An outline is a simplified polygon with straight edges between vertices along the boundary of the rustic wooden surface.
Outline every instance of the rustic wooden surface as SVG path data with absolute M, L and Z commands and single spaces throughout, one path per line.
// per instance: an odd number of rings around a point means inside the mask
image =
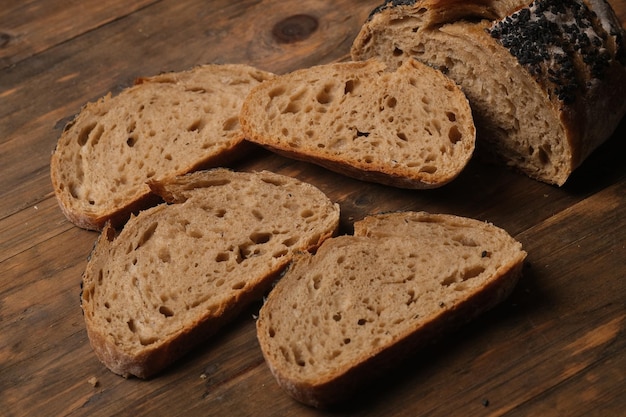
M 99 363 L 89 347 L 79 305 L 79 281 L 96 234 L 76 228 L 67 222 L 56 205 L 49 180 L 49 158 L 64 124 L 87 102 L 125 87 L 136 77 L 208 63 L 242 62 L 280 73 L 315 64 L 347 59 L 353 37 L 378 0 L 296 0 L 171 0 L 101 1 L 3 0 L 0 15 L 0 414 L 8 416 L 123 415 L 317 416 L 327 414 L 297 404 L 278 388 L 264 363 L 255 338 L 253 315 L 259 306 L 253 306 L 223 332 L 155 380 L 143 381 L 115 376 Z M 424 192 L 404 191 L 344 178 L 312 165 L 298 163 L 261 151 L 233 167 L 240 170 L 268 169 L 312 182 L 342 206 L 341 230 L 350 231 L 352 222 L 370 213 L 386 210 L 421 210 L 450 213 L 489 220 L 518 238 L 529 253 L 525 275 L 509 301 L 414 357 L 343 408 L 328 415 L 391 416 L 530 416 L 626 416 L 626 163 L 626 119 L 615 134 L 560 188 L 545 185 L 500 168 L 473 161 L 459 179 L 442 189 Z M 626 0 L 611 0 L 619 16 L 626 23 Z

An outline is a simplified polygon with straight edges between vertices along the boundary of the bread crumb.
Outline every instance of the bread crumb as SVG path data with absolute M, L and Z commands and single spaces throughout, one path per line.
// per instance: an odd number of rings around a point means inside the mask
M 90 378 L 89 377 L 88 382 L 91 386 L 92 384 L 92 387 L 96 388 L 99 384 L 98 378 L 94 376 Z

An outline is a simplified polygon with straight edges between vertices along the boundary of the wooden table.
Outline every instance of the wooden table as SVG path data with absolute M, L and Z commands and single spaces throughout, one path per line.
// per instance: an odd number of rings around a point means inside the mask
M 161 376 L 148 381 L 118 378 L 99 363 L 89 346 L 79 304 L 81 274 L 97 234 L 74 227 L 60 214 L 49 180 L 49 158 L 62 129 L 84 103 L 129 86 L 136 77 L 187 68 L 199 64 L 241 62 L 279 73 L 315 64 L 347 59 L 350 45 L 367 15 L 380 1 L 188 0 L 93 0 L 62 2 L 47 0 L 4 0 L 0 12 L 0 410 L 1 416 L 124 415 L 317 416 L 325 413 L 299 405 L 278 388 L 264 363 L 255 338 L 253 315 L 259 306 L 253 306 L 227 329 Z M 474 161 L 454 183 L 433 191 L 406 191 L 347 179 L 312 165 L 296 162 L 262 151 L 232 167 L 243 170 L 269 169 L 314 183 L 342 206 L 341 229 L 347 233 L 353 222 L 370 213 L 389 210 L 422 210 L 457 214 L 492 221 L 520 240 L 529 254 L 524 276 L 514 293 L 504 304 L 415 356 L 333 415 L 386 416 L 490 416 L 626 416 L 626 162 L 626 119 L 612 138 L 590 157 L 562 189 L 543 184 L 501 168 Z M 626 0 L 611 0 L 621 19 L 626 23 Z

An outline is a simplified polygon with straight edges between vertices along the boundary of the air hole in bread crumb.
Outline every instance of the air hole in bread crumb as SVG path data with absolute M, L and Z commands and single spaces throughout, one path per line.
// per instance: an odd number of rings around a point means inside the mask
M 421 167 L 419 171 L 420 173 L 433 174 L 437 171 L 437 167 L 428 165 Z
M 353 93 L 355 88 L 358 84 L 359 83 L 358 80 L 347 80 L 345 83 L 344 90 L 344 94 L 346 94 Z
M 394 97 L 389 97 L 386 103 L 387 107 L 392 109 L 396 107 L 397 103 L 397 99 Z
M 202 119 L 196 119 L 192 124 L 188 126 L 187 131 L 192 132 L 200 132 L 205 125 L 205 121 Z
M 294 101 L 290 101 L 286 107 L 281 111 L 281 114 L 293 113 L 291 114 L 299 113 L 301 110 L 301 106 L 299 102 Z
M 240 290 L 246 287 L 246 282 L 244 281 L 240 281 L 235 283 L 230 287 L 234 290 Z
M 367 322 L 367 320 L 363 318 L 362 318 L 357 321 L 357 323 L 360 327 L 361 326 L 365 325 Z
M 397 47 L 395 47 L 392 53 L 392 55 L 396 57 L 401 56 L 404 54 L 403 50 Z
M 135 248 L 135 250 L 139 249 L 139 248 L 147 243 L 153 236 L 157 228 L 159 222 L 155 222 L 149 226 L 143 233 L 140 239 Z
M 285 249 L 281 250 L 280 250 L 273 253 L 272 256 L 275 259 L 281 258 L 282 257 L 286 255 L 287 255 L 288 251 Z
M 452 240 L 462 245 L 462 246 L 471 247 L 477 247 L 478 245 L 472 238 L 461 235 L 457 235 L 452 237 Z
M 142 346 L 147 346 L 154 343 L 158 340 L 158 338 L 154 336 L 144 337 L 146 336 L 141 336 L 140 335 L 139 340 Z
M 222 209 L 218 209 L 220 210 L 216 210 L 215 215 L 215 216 L 219 218 L 223 218 L 225 216 L 226 212 L 226 210 Z
M 316 97 L 316 99 L 319 103 L 323 105 L 328 104 L 333 101 L 333 97 L 331 93 L 333 89 L 334 85 L 330 84 L 326 84 L 323 89 L 323 90 L 318 93 Z
M 412 55 L 420 55 L 424 54 L 425 50 L 425 46 L 423 43 L 419 43 L 415 45 L 410 49 L 411 56 Z M 411 31 L 416 32 L 419 29 L 415 28 Z
M 252 242 L 256 244 L 262 244 L 266 243 L 271 239 L 272 235 L 271 233 L 261 232 L 253 232 L 249 237 Z
M 341 313 L 335 313 L 332 317 L 333 320 L 337 322 L 341 321 L 342 317 Z
M 399 139 L 403 141 L 408 141 L 408 139 L 407 135 L 403 132 L 397 132 L 397 134 L 396 134 Z
M 132 333 L 135 333 L 137 330 L 135 323 L 133 319 L 129 319 L 127 322 L 127 325 L 129 329 Z
M 187 233 L 188 236 L 195 239 L 200 239 L 203 237 L 203 233 L 201 231 L 195 230 L 189 230 Z
M 313 278 L 313 287 L 316 291 L 317 290 L 319 289 L 321 285 L 322 277 L 321 275 L 315 275 Z
M 171 255 L 168 248 L 164 247 L 159 250 L 158 255 L 159 259 L 164 263 L 169 263 L 171 260 Z
M 458 126 L 454 125 L 450 128 L 448 135 L 449 139 L 452 144 L 456 144 L 458 142 L 462 139 L 462 135 L 458 128 Z
M 474 266 L 463 271 L 462 274 L 461 279 L 464 281 L 477 277 L 485 271 L 485 268 L 481 266 Z
M 217 254 L 215 258 L 215 261 L 219 263 L 220 262 L 224 262 L 229 260 L 230 256 L 231 255 L 227 252 L 221 252 Z
M 268 94 L 269 98 L 272 99 L 276 97 L 278 97 L 284 94 L 285 94 L 286 90 L 285 87 L 281 86 L 279 86 L 269 91 Z
M 94 122 L 84 127 L 79 133 L 77 139 L 78 144 L 82 147 L 83 146 L 87 143 L 89 136 L 89 135 L 97 125 L 97 124 L 98 123 Z
M 137 138 L 132 136 L 130 138 L 129 136 L 126 142 L 127 146 L 132 148 L 133 147 L 134 147 L 137 141 Z
M 298 240 L 298 238 L 294 236 L 292 236 L 282 242 L 283 245 L 289 247 L 293 246 Z
M 159 309 L 159 313 L 165 316 L 166 317 L 170 317 L 174 316 L 174 313 L 172 309 L 166 306 L 161 306 Z

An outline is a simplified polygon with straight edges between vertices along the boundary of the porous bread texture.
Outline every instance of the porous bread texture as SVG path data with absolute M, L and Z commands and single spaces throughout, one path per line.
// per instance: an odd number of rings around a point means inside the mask
M 280 76 L 253 89 L 243 104 L 241 115 L 241 124 L 247 139 L 289 157 L 315 163 L 340 173 L 359 179 L 405 188 L 420 189 L 440 187 L 456 178 L 466 165 L 474 151 L 475 131 L 471 112 L 467 99 L 456 85 L 437 71 L 410 59 L 393 71 L 389 71 L 381 61 L 371 60 L 366 62 L 354 62 L 327 64 L 304 69 Z
M 331 202 L 318 188 L 295 179 L 265 171 L 253 173 L 233 172 L 223 168 L 209 171 L 200 171 L 153 185 L 170 203 L 156 206 L 131 217 L 119 235 L 108 225 L 102 231 L 83 275 L 82 308 L 90 342 L 98 358 L 113 372 L 126 377 L 133 375 L 144 378 L 154 375 L 213 334 L 252 301 L 260 300 L 296 251 L 314 250 L 326 239 L 335 233 L 339 220 L 339 206 Z
M 491 1 L 451 2 L 425 0 L 381 7 L 363 26 L 352 47 L 351 54 L 353 60 L 381 59 L 391 67 L 400 66 L 406 59 L 416 59 L 440 70 L 459 84 L 467 96 L 473 109 L 477 132 L 477 148 L 482 156 L 501 161 L 538 180 L 561 186 L 594 149 L 610 137 L 626 112 L 626 55 L 623 29 L 607 1 L 571 1 L 539 0 L 532 4 L 514 0 L 505 2 Z
M 377 375 L 398 365 L 406 355 L 414 354 L 416 349 L 494 306 L 510 294 L 518 281 L 526 254 L 519 243 L 503 230 L 488 223 L 450 215 L 439 215 L 420 212 L 379 214 L 355 223 L 355 235 L 332 238 L 324 242 L 315 255 L 301 254 L 296 257 L 261 309 L 257 323 L 257 337 L 268 366 L 282 388 L 299 401 L 316 407 L 329 408 L 347 400 L 364 385 L 373 381 Z
M 246 65 L 232 64 L 228 65 L 202 65 L 187 71 L 165 73 L 156 76 L 139 79 L 135 85 L 124 90 L 116 96 L 108 94 L 95 102 L 86 104 L 75 118 L 64 129 L 51 160 L 51 178 L 55 194 L 63 212 L 70 221 L 83 228 L 98 230 L 108 221 L 120 226 L 135 211 L 157 202 L 147 185 L 148 181 L 179 175 L 196 170 L 225 164 L 242 150 L 243 137 L 238 118 L 243 99 L 252 87 L 272 77 L 271 74 Z

